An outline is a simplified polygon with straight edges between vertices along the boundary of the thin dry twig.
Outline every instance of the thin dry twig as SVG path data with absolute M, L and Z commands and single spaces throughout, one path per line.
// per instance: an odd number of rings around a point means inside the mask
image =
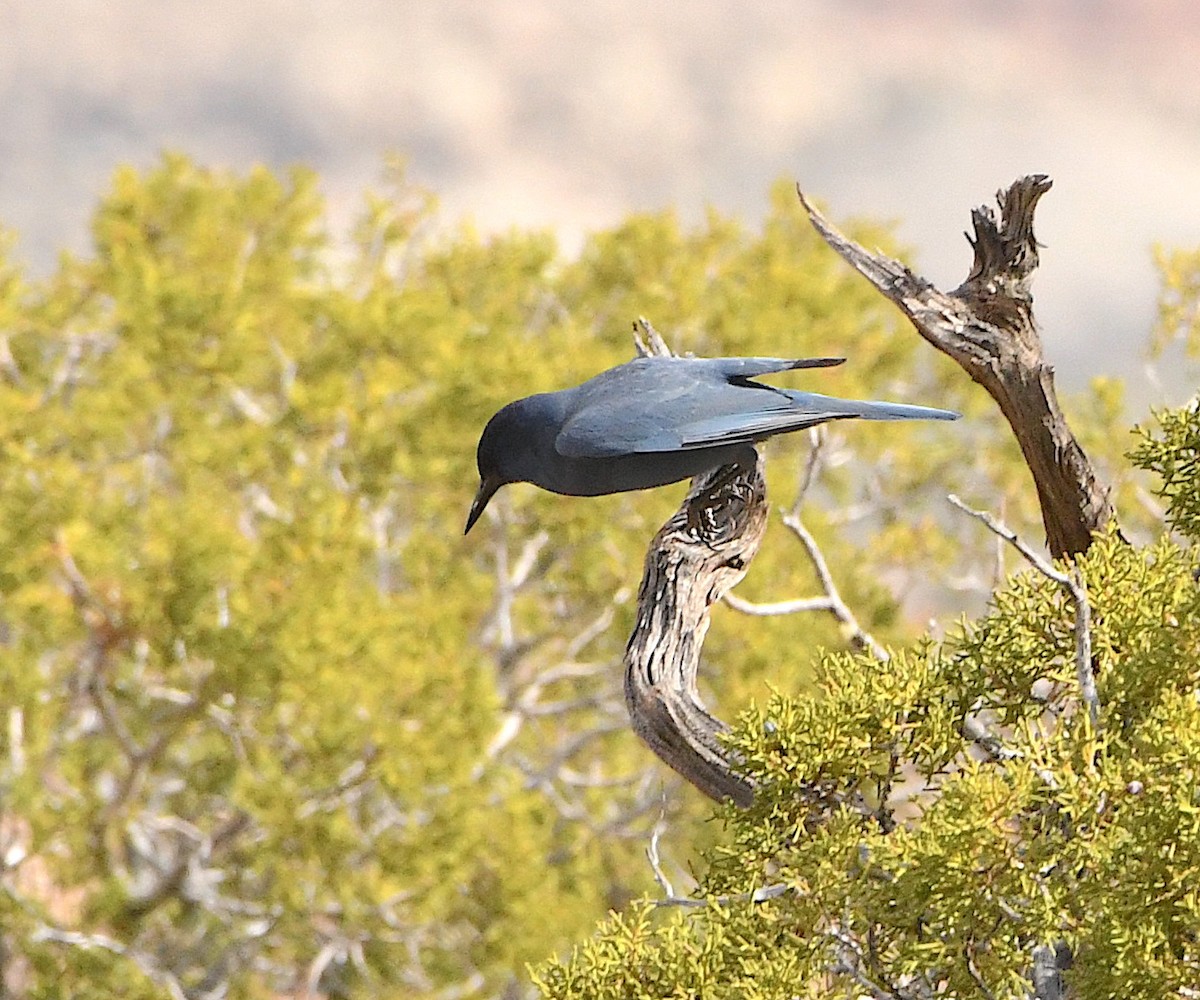
M 727 605 L 738 612 L 752 616 L 765 617 L 774 617 L 814 611 L 834 611 L 834 605 L 828 597 L 802 598 L 773 602 L 754 602 L 741 598 L 733 593 L 728 593 L 724 598 Z
M 651 834 L 650 840 L 646 849 L 646 854 L 654 875 L 655 880 L 662 890 L 665 898 L 670 899 L 676 898 L 676 894 L 672 884 L 662 868 L 660 860 L 658 847 L 660 838 L 665 829 L 666 798 L 664 794 L 660 808 L 659 815 Z
M 979 520 L 995 534 L 1009 543 L 1041 574 L 1063 587 L 1071 598 L 1075 612 L 1075 660 L 1081 697 L 1087 708 L 1089 719 L 1095 731 L 1100 729 L 1100 702 L 1096 686 L 1092 658 L 1090 607 L 1082 574 L 1076 563 L 1068 574 L 1058 570 L 1023 541 L 1013 530 L 984 511 L 971 508 L 952 493 L 948 498 L 949 502 L 971 516 Z
M 802 543 L 817 574 L 824 596 L 773 602 L 751 602 L 729 592 L 723 597 L 727 605 L 738 612 L 752 616 L 770 617 L 818 611 L 831 613 L 843 627 L 851 644 L 857 649 L 869 652 L 879 660 L 886 661 L 889 657 L 887 652 L 861 625 L 838 591 L 827 562 L 816 541 L 800 520 L 800 510 L 821 466 L 827 437 L 823 427 L 810 430 L 811 447 L 801 474 L 796 496 L 790 509 L 783 514 L 783 522 Z
M 783 519 L 783 523 L 798 538 L 808 554 L 830 606 L 829 610 L 844 628 L 852 645 L 859 650 L 868 652 L 881 661 L 888 661 L 889 653 L 861 625 L 842 597 L 833 579 L 832 573 L 816 540 L 803 524 L 798 516 L 789 513 Z

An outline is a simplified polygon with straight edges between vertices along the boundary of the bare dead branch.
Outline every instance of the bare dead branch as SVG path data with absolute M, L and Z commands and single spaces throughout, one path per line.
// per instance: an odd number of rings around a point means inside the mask
M 635 349 L 639 357 L 654 356 L 672 356 L 672 352 L 664 339 L 645 317 L 639 317 L 633 324 L 633 332 Z
M 152 957 L 105 934 L 92 934 L 60 928 L 41 921 L 30 937 L 33 942 L 47 941 L 86 951 L 96 949 L 106 951 L 128 958 L 137 965 L 148 978 L 162 986 L 173 1000 L 186 1000 L 187 996 L 178 978 L 170 971 L 162 966 Z
M 994 398 L 1015 434 L 1037 489 L 1049 551 L 1058 558 L 1086 551 L 1093 533 L 1116 517 L 1108 492 L 1065 421 L 1057 400 L 1053 369 L 1045 360 L 1033 312 L 1029 285 L 1038 261 L 1038 246 L 1033 234 L 1033 213 L 1039 199 L 1052 185 L 1044 174 L 1022 177 L 998 195 L 1000 219 L 986 206 L 972 212 L 974 260 L 968 279 L 951 293 L 942 292 L 898 261 L 878 252 L 869 251 L 840 233 L 797 191 L 812 223 L 827 243 L 902 311 L 926 340 L 953 359 Z
M 770 617 L 817 611 L 830 612 L 843 627 L 850 643 L 857 649 L 869 652 L 878 659 L 885 661 L 889 658 L 886 651 L 859 623 L 856 617 L 841 597 L 820 547 L 800 519 L 800 511 L 822 463 L 825 443 L 828 439 L 823 427 L 810 429 L 811 444 L 810 451 L 801 474 L 796 496 L 790 509 L 784 513 L 783 522 L 804 546 L 816 572 L 824 596 L 763 603 L 750 602 L 732 593 L 725 594 L 725 603 L 735 610 L 751 616 Z
M 828 439 L 828 431 L 824 425 L 818 425 L 809 429 L 808 434 L 810 442 L 809 452 L 800 475 L 796 495 L 789 513 L 798 517 L 808 493 L 825 463 L 825 452 Z
M 497 581 L 496 604 L 485 627 L 485 634 L 495 639 L 501 664 L 501 674 L 506 673 L 520 651 L 512 615 L 516 598 L 528 583 L 537 560 L 549 540 L 549 534 L 543 531 L 526 540 L 516 558 L 511 560 L 506 531 L 495 533 L 495 569 Z
M 186 848 L 180 848 L 171 862 L 161 868 L 157 851 L 151 859 L 158 869 L 157 876 L 152 883 L 131 895 L 122 908 L 122 918 L 132 923 L 143 919 L 150 913 L 168 901 L 187 897 L 187 884 L 190 871 L 201 858 L 208 858 L 220 852 L 251 826 L 251 816 L 242 812 L 237 812 L 221 821 L 210 836 L 203 837 Z
M 665 762 L 710 797 L 748 807 L 754 795 L 749 781 L 733 771 L 733 762 L 718 737 L 728 727 L 706 710 L 698 695 L 696 680 L 700 651 L 710 623 L 710 607 L 742 578 L 761 541 L 768 517 L 761 458 L 750 468 L 724 467 L 697 479 L 678 512 L 664 525 L 650 545 L 638 598 L 637 623 L 625 653 L 625 699 L 635 731 Z
M 791 886 L 785 883 L 773 883 L 759 888 L 751 892 L 705 897 L 685 897 L 670 895 L 653 902 L 656 907 L 672 906 L 686 908 L 703 908 L 713 904 L 727 906 L 733 903 L 744 902 L 759 904 L 783 895 L 791 890 Z
M 1090 607 L 1084 582 L 1078 566 L 1073 566 L 1070 573 L 1064 573 L 1056 569 L 1021 540 L 1013 530 L 987 513 L 970 508 L 952 493 L 948 498 L 950 503 L 984 523 L 994 534 L 1008 542 L 1040 573 L 1061 586 L 1068 594 L 1074 606 L 1075 661 L 1081 698 L 1087 708 L 1089 719 L 1094 729 L 1100 730 L 1100 703 L 1095 681 L 1092 652 L 1090 620 Z
M 860 625 L 852 611 L 842 598 L 823 554 L 815 539 L 795 514 L 784 516 L 783 522 L 796 537 L 800 540 L 811 560 L 822 588 L 830 603 L 830 611 L 846 630 L 850 642 L 855 648 L 869 653 L 881 661 L 887 661 L 889 656 L 886 650 Z
M 830 612 L 843 627 L 851 645 L 858 650 L 868 652 L 880 661 L 888 661 L 889 654 L 861 625 L 852 611 L 842 598 L 832 578 L 832 574 L 816 541 L 796 515 L 790 513 L 784 516 L 784 522 L 803 544 L 816 570 L 824 593 L 822 597 L 800 598 L 775 602 L 751 602 L 731 593 L 725 595 L 724 602 L 736 611 L 750 616 L 772 617 L 817 611 Z
M 665 828 L 665 821 L 666 801 L 664 796 L 659 816 L 652 831 L 650 840 L 646 849 L 647 858 L 650 864 L 656 881 L 667 899 L 675 898 L 676 894 L 671 882 L 662 869 L 658 849 L 659 840 Z
M 706 897 L 690 897 L 677 895 L 670 881 L 662 869 L 658 847 L 661 836 L 665 829 L 665 798 L 646 850 L 646 854 L 656 881 L 663 892 L 663 897 L 653 902 L 656 907 L 672 906 L 690 908 L 701 908 L 714 904 L 726 906 L 736 902 L 748 902 L 759 904 L 783 895 L 792 888 L 787 883 L 778 883 L 762 886 L 750 892 Z
M 739 597 L 734 593 L 725 594 L 725 603 L 734 610 L 750 616 L 763 617 L 774 617 L 814 611 L 832 611 L 834 606 L 829 597 L 801 598 L 772 602 L 752 602 Z

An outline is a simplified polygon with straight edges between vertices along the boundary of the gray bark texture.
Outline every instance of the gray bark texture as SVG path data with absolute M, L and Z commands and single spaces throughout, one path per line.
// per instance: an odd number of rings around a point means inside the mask
M 716 800 L 732 799 L 740 807 L 751 805 L 753 788 L 735 769 L 717 736 L 728 727 L 706 710 L 697 693 L 697 675 L 701 649 L 710 623 L 710 607 L 741 580 L 760 543 L 768 518 L 761 458 L 751 469 L 727 466 L 698 480 L 680 510 L 659 530 L 648 552 L 638 599 L 638 618 L 625 655 L 625 696 L 634 730 L 665 762 L 703 792 Z
M 826 242 L 907 316 L 922 337 L 958 364 L 995 399 L 1018 441 L 1039 498 L 1048 549 L 1056 559 L 1080 554 L 1088 549 L 1093 534 L 1116 517 L 1108 493 L 1066 422 L 1057 401 L 1053 368 L 1046 362 L 1034 314 L 1030 283 L 1039 259 L 1033 224 L 1034 207 L 1053 182 L 1043 174 L 1022 177 L 997 195 L 1000 218 L 986 205 L 972 212 L 974 261 L 966 281 L 952 292 L 942 292 L 895 259 L 866 249 L 842 235 L 798 192 L 812 223 Z

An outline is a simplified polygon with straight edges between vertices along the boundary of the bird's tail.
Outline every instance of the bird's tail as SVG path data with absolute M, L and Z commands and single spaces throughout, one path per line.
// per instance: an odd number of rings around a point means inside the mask
M 787 392 L 799 406 L 805 409 L 828 414 L 828 418 L 854 417 L 871 420 L 898 420 L 917 419 L 956 420 L 962 415 L 954 411 L 923 406 L 882 401 L 855 401 L 796 391 Z

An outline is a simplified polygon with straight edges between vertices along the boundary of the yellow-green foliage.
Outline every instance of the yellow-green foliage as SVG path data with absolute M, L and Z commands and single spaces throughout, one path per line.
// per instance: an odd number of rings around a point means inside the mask
M 1146 429 L 1139 429 L 1141 440 L 1131 456 L 1135 464 L 1158 474 L 1161 482 L 1157 492 L 1167 503 L 1166 518 L 1176 529 L 1194 540 L 1200 539 L 1200 479 L 1200 407 L 1194 402 L 1183 409 L 1163 412 L 1156 415 L 1159 431 L 1157 435 Z
M 979 996 L 982 983 L 994 997 L 1027 997 L 1031 948 L 1061 938 L 1076 951 L 1071 980 L 1083 996 L 1161 998 L 1200 981 L 1200 592 L 1196 584 L 1197 556 L 1166 541 L 1140 552 L 1110 534 L 1098 539 L 1081 563 L 1092 609 L 1102 728 L 1093 730 L 1076 698 L 1073 614 L 1058 585 L 1032 571 L 1021 574 L 997 595 L 991 612 L 944 643 L 901 651 L 886 665 L 862 656 L 828 655 L 821 663 L 818 690 L 807 698 L 779 695 L 743 716 L 731 740 L 761 788 L 749 812 L 728 812 L 729 841 L 715 849 L 700 893 L 734 900 L 657 923 L 642 912 L 609 923 L 565 965 L 551 964 L 539 972 L 546 996 L 566 997 L 855 995 L 870 980 L 890 995 L 914 996 L 923 980 L 941 996 Z M 989 756 L 962 738 L 962 722 L 968 714 L 988 722 L 998 742 Z M 786 893 L 756 904 L 743 896 L 770 883 L 787 887 Z
M 1173 341 L 1181 340 L 1190 356 L 1200 355 L 1200 311 L 1196 310 L 1200 298 L 1200 249 L 1186 248 L 1155 247 L 1155 259 L 1163 279 L 1159 303 L 1160 320 L 1152 344 L 1156 351 L 1160 351 Z
M 261 170 L 242 180 L 213 175 L 174 157 L 147 178 L 123 170 L 95 220 L 95 259 L 69 262 L 45 285 L 8 284 L 6 334 L 13 361 L 0 396 L 5 432 L 0 463 L 4 707 L 24 713 L 23 767 L 6 773 L 3 808 L 31 825 L 28 848 L 54 886 L 30 909 L 11 908 L 27 931 L 17 950 L 32 962 L 32 979 L 78 994 L 106 962 L 106 993 L 133 989 L 141 968 L 163 966 L 194 990 L 233 961 L 240 996 L 303 979 L 325 946 L 333 949 L 330 966 L 384 985 L 412 964 L 428 972 L 427 990 L 483 970 L 493 980 L 591 916 L 605 889 L 585 858 L 569 865 L 530 866 L 556 846 L 545 803 L 510 769 L 479 770 L 499 709 L 492 669 L 467 639 L 485 590 L 459 570 L 455 534 L 431 522 L 444 469 L 412 465 L 414 453 L 454 401 L 426 391 L 440 342 L 389 327 L 386 304 L 331 280 L 314 178 L 299 171 L 284 182 Z M 146 843 L 176 840 L 182 858 L 199 843 L 211 868 L 180 893 L 147 900 Z M 142 964 L 45 940 L 36 929 L 67 898 L 65 926 L 103 934 L 150 956 Z M 552 920 L 538 900 L 565 880 L 562 912 Z M 441 287 L 404 305 L 433 312 Z M 281 972 L 255 973 L 253 951 Z M 449 455 L 463 478 L 467 458 Z
M 220 995 L 436 996 L 447 990 L 494 995 L 652 883 L 642 853 L 658 781 L 644 779 L 650 756 L 619 723 L 619 663 L 645 543 L 679 498 L 679 490 L 581 501 L 514 486 L 467 541 L 460 530 L 475 483 L 474 444 L 486 418 L 509 398 L 578 381 L 630 356 L 630 320 L 645 314 L 681 349 L 704 354 L 849 355 L 846 367 L 793 382 L 834 394 L 902 399 L 963 409 L 959 425 L 835 428 L 805 514 L 863 624 L 897 645 L 913 635 L 892 588 L 914 590 L 921 613 L 951 606 L 930 579 L 987 565 L 987 548 L 941 502 L 949 489 L 998 508 L 1019 528 L 1036 523 L 1032 489 L 989 401 L 929 351 L 812 234 L 785 185 L 759 229 L 716 216 L 689 230 L 670 213 L 633 216 L 566 260 L 547 233 L 436 232 L 431 200 L 394 172 L 384 193 L 369 195 L 349 242 L 330 236 L 315 176 L 226 175 L 171 156 L 148 174 L 122 169 L 94 216 L 92 252 L 35 281 L 0 260 L 0 739 L 0 955 L 16 995 Z M 825 661 L 824 690 L 871 724 L 867 737 L 824 715 L 829 794 L 866 782 L 899 734 L 941 766 L 954 762 L 953 713 L 992 682 L 957 670 L 944 653 L 905 653 L 886 671 L 849 659 Z M 830 620 L 741 619 L 724 610 L 710 635 L 711 691 L 729 713 L 773 685 L 788 693 L 738 737 L 753 768 L 809 774 L 817 763 L 796 722 L 822 704 L 790 698 L 810 681 L 816 647 L 843 644 Z M 745 818 L 733 843 L 758 846 L 743 865 L 730 847 L 717 857 L 711 887 L 736 889 L 792 870 L 825 842 L 813 888 L 846 881 L 837 859 L 907 878 L 881 839 L 876 860 L 855 853 L 863 824 L 850 813 L 800 839 L 781 791 L 774 820 L 764 806 Z M 670 932 L 700 970 L 769 933 L 786 944 L 815 904 L 799 894 L 772 906 L 711 912 L 711 925 L 637 931 L 648 945 Z M 962 844 L 985 825 L 994 865 L 1016 849 L 966 807 L 978 793 L 996 816 L 1047 793 L 1014 761 L 999 788 L 990 772 L 956 771 L 936 807 Z M 743 591 L 755 599 L 811 594 L 816 580 L 797 547 L 775 526 Z M 686 849 L 718 840 L 705 804 L 683 789 L 669 811 Z M 774 442 L 767 473 L 778 502 L 790 503 L 806 442 Z M 811 960 L 781 946 L 771 963 L 732 957 L 744 978 L 782 986 Z M 1108 388 L 1084 404 L 1100 446 L 1120 454 L 1119 419 Z M 888 960 L 912 964 L 928 945 L 902 942 L 908 913 L 889 918 Z M 950 920 L 965 904 L 951 880 L 929 919 Z M 532 541 L 524 582 L 508 595 L 497 585 Z M 1183 711 L 1165 696 L 1129 722 L 1146 739 L 1150 715 Z M 885 892 L 872 874 L 853 889 L 882 914 Z M 813 956 L 827 949 L 827 920 L 803 931 Z M 1093 934 L 1082 881 L 1074 935 Z M 1061 613 L 1051 589 L 1012 597 Z M 1122 682 L 1150 696 L 1165 685 L 1131 672 Z M 1048 650 L 1067 633 L 1022 639 Z M 1044 906 L 1017 904 L 1031 921 L 1044 920 Z M 771 740 L 800 741 L 781 758 Z

